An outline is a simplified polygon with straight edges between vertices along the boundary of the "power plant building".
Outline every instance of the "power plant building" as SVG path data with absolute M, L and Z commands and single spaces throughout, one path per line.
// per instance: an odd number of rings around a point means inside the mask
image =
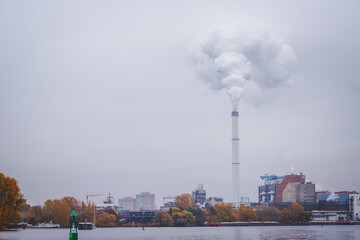
M 315 188 L 315 184 L 310 183 L 312 182 L 305 183 L 305 176 L 301 172 L 300 175 L 291 174 L 291 175 L 280 176 L 270 175 L 272 176 L 265 175 L 260 178 L 265 179 L 265 183 L 263 186 L 259 186 L 259 203 L 280 202 L 316 202 Z

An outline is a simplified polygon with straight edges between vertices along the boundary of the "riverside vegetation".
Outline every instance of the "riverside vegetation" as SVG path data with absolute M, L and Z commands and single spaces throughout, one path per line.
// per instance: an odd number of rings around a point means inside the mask
M 116 213 L 113 209 L 107 209 L 98 215 L 94 204 L 79 201 L 73 197 L 64 197 L 60 199 L 48 200 L 41 206 L 31 206 L 23 202 L 23 196 L 20 192 L 17 182 L 14 178 L 8 177 L 0 172 L 0 230 L 4 230 L 12 224 L 24 222 L 34 225 L 45 222 L 51 222 L 55 224 L 60 224 L 61 227 L 69 227 L 70 214 L 73 208 L 77 212 L 79 221 L 84 221 L 95 222 L 98 227 L 134 226 L 123 222 L 121 214 Z M 218 204 L 207 209 L 201 209 L 196 206 L 191 195 L 187 193 L 179 194 L 175 199 L 175 207 L 171 208 L 169 212 L 162 211 L 158 212 L 153 221 L 147 226 L 163 226 L 168 227 L 173 226 L 178 227 L 201 226 L 207 223 L 232 222 L 274 221 L 286 224 L 303 223 L 310 221 L 310 215 L 305 212 L 303 207 L 296 202 L 281 211 L 273 207 L 258 206 L 254 208 L 250 206 L 242 206 L 238 209 L 234 209 L 231 204 Z

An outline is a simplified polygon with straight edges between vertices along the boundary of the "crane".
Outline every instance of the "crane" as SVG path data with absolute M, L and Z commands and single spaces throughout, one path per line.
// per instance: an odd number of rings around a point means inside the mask
M 86 194 L 86 203 L 89 204 L 89 197 L 91 197 L 100 196 L 104 194 Z M 95 226 L 96 218 L 96 208 L 94 204 L 93 207 L 94 205 L 93 212 L 93 226 Z
M 275 179 L 279 178 L 275 175 L 264 174 L 264 176 L 260 176 L 261 179 L 264 180 L 264 185 L 268 185 L 268 180 Z

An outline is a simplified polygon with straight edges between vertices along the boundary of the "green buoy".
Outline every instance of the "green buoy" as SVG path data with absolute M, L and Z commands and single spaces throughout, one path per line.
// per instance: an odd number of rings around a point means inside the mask
M 73 209 L 70 215 L 70 229 L 69 240 L 78 240 L 78 231 L 77 233 L 78 227 L 78 223 L 77 218 L 76 220 L 77 215 L 74 209 Z

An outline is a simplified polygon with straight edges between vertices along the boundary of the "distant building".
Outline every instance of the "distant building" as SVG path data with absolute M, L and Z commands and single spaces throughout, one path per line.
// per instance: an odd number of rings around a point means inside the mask
M 310 183 L 312 182 L 305 183 L 305 176 L 301 172 L 300 175 L 291 174 L 291 175 L 280 176 L 280 177 L 273 175 L 270 176 L 266 175 L 261 178 L 265 178 L 265 184 L 259 187 L 259 203 L 280 202 L 312 202 L 316 201 L 315 188 L 315 184 Z
M 135 199 L 133 197 L 129 196 L 130 197 L 125 197 L 118 200 L 119 209 L 121 210 L 125 210 L 134 211 L 135 209 Z
M 313 182 L 309 182 L 305 184 L 299 184 L 298 187 L 297 191 L 298 193 L 297 198 L 297 202 L 316 202 L 315 186 L 316 185 L 311 183 Z
M 96 209 L 98 214 L 110 209 L 116 211 L 117 209 L 117 207 L 113 204 L 96 204 Z
M 217 204 L 223 204 L 224 202 L 222 197 L 210 197 L 206 200 L 205 207 L 205 208 L 209 208 L 215 206 Z
M 311 212 L 311 217 L 313 222 L 347 222 L 351 220 L 351 214 L 349 214 L 349 211 L 336 211 L 318 210 L 314 210 L 312 211 Z
M 163 204 L 164 205 L 160 207 L 160 211 L 162 211 L 169 212 L 171 208 L 175 206 L 174 202 L 172 201 L 168 202 L 167 202 Z
M 203 184 L 199 183 L 201 184 L 198 184 L 198 188 L 196 189 L 192 192 L 192 196 L 196 205 L 204 205 L 204 204 L 206 201 L 206 190 L 203 189 Z
M 111 196 L 110 192 L 109 195 L 106 200 L 103 201 L 103 204 L 96 204 L 96 207 L 97 213 L 101 213 L 102 212 L 111 210 L 116 211 L 118 210 L 118 207 L 114 205 L 113 199 L 115 199 Z
M 146 210 L 142 211 L 127 211 L 121 212 L 121 217 L 126 223 L 135 224 L 139 223 L 143 224 L 147 224 L 155 222 L 155 218 L 157 214 L 160 211 L 155 211 Z
M 155 208 L 155 195 L 150 193 L 151 192 L 142 192 L 141 194 L 137 194 L 135 200 L 135 210 L 138 211 L 142 208 L 146 209 L 147 210 L 154 210 Z
M 352 220 L 359 221 L 360 219 L 360 194 L 358 193 L 351 193 L 349 196 L 349 203 L 350 211 L 352 214 Z
M 344 191 L 334 192 L 326 191 L 322 191 L 320 192 L 316 192 L 317 200 L 320 201 L 327 201 L 337 203 L 348 203 L 351 194 L 356 194 L 356 192 L 352 191 Z

